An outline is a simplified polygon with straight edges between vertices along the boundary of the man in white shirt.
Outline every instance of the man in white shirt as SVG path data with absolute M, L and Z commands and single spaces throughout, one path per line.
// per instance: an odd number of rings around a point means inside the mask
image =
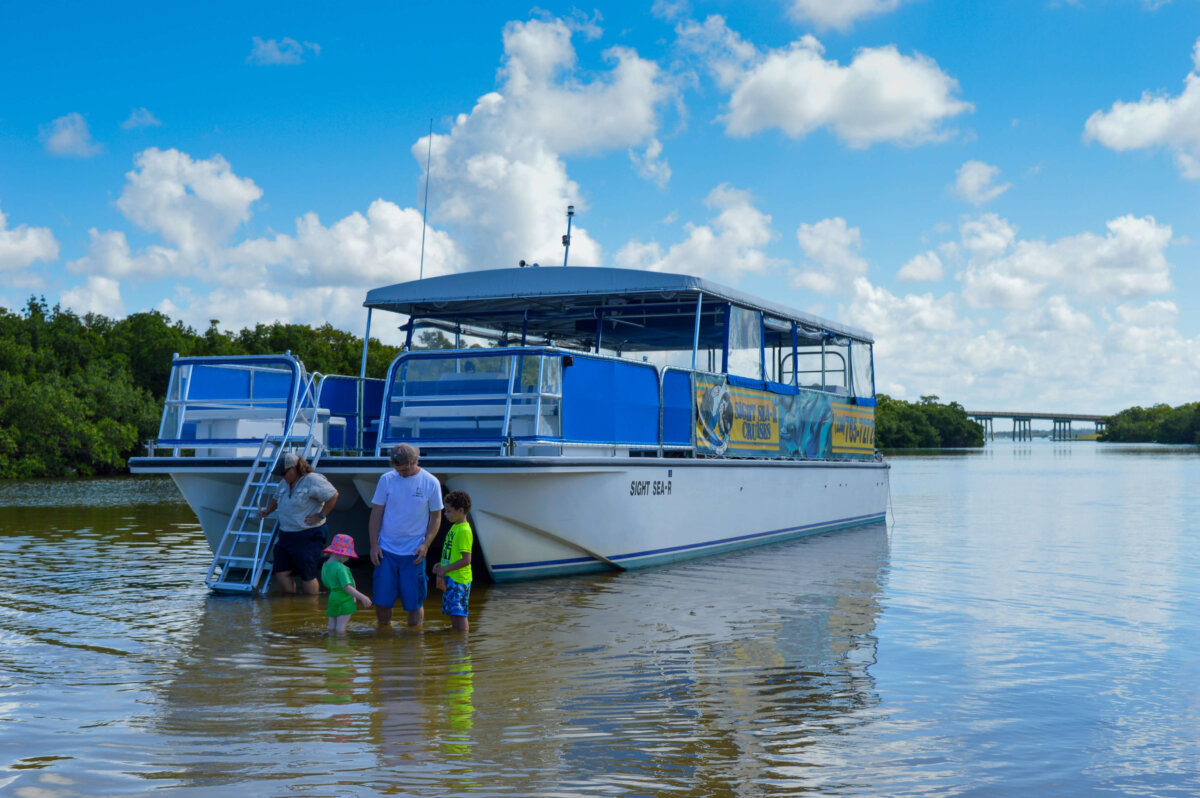
M 418 449 L 408 444 L 398 444 L 392 448 L 390 455 L 391 470 L 381 476 L 373 497 L 369 528 L 372 562 L 375 566 L 372 599 L 380 626 L 390 624 L 396 599 L 400 599 L 411 628 L 423 623 L 423 602 L 427 593 L 427 580 L 423 563 L 428 548 L 439 530 L 443 506 L 440 484 L 436 477 L 418 466 Z

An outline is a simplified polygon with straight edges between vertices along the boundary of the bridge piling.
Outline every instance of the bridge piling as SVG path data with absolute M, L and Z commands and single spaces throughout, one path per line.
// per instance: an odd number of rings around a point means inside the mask
M 993 423 L 996 418 L 1011 418 L 1013 422 L 1012 441 L 1032 441 L 1032 420 L 1050 421 L 1052 425 L 1051 440 L 1073 440 L 1072 421 L 1081 421 L 1094 423 L 1097 435 L 1105 429 L 1108 416 L 1094 414 L 1048 413 L 1026 413 L 1007 411 L 976 411 L 966 410 L 968 417 L 983 427 L 985 440 L 995 440 Z

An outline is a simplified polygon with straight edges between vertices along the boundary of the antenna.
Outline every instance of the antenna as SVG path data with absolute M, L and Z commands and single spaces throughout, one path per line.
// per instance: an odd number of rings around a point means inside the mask
M 562 238 L 562 242 L 565 249 L 564 254 L 564 261 L 563 266 L 566 267 L 569 254 L 570 238 L 571 224 L 574 213 L 574 205 L 568 205 L 567 214 L 568 223 L 567 232 Z
M 430 130 L 428 138 L 427 151 L 427 162 L 425 178 L 425 192 L 422 229 L 421 250 L 419 272 L 419 279 L 423 279 L 423 263 L 425 247 L 425 236 L 428 202 L 430 171 L 430 164 L 432 137 L 433 120 L 431 117 L 430 124 Z

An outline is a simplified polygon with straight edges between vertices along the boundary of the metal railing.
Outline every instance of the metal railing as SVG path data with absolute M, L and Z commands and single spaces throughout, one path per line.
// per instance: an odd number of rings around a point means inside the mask
M 519 441 L 522 445 L 562 444 L 562 422 L 561 359 L 548 369 L 548 363 L 565 355 L 559 350 L 517 348 L 498 350 L 456 350 L 452 352 L 408 352 L 392 362 L 385 384 L 377 452 L 394 443 L 405 442 L 450 449 L 491 451 L 499 454 Z
M 302 364 L 290 355 L 271 356 L 175 357 L 157 438 L 146 445 L 150 457 L 165 449 L 172 456 L 229 449 L 236 454 L 245 448 L 258 447 L 265 435 L 289 435 L 298 422 L 309 424 L 310 433 L 319 428 L 322 446 L 334 443 L 341 454 L 367 454 L 375 451 L 372 426 L 378 416 L 363 402 L 364 386 L 381 385 L 384 381 L 305 372 Z M 338 392 L 331 391 L 341 382 L 350 383 Z M 346 431 L 352 419 L 355 430 L 352 436 Z M 337 428 L 341 428 L 341 440 L 337 440 Z

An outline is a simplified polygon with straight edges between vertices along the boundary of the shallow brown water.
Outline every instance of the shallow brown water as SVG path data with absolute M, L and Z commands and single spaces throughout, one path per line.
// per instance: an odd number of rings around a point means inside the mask
M 893 459 L 894 529 L 879 525 L 672 567 L 639 572 L 475 588 L 469 637 L 454 635 L 431 598 L 424 632 L 377 631 L 362 612 L 346 640 L 327 639 L 322 599 L 216 597 L 201 584 L 210 556 L 193 518 L 169 481 L 140 479 L 0 484 L 0 537 L 12 568 L 0 585 L 0 794 L 17 796 L 148 795 L 164 789 L 187 795 L 795 795 L 1191 795 L 1200 787 L 1200 593 L 1199 459 L 1194 450 L 1048 445 Z
M 0 712 L 0 754 L 8 763 L 0 787 L 12 795 L 144 794 L 166 786 L 208 794 L 232 793 L 332 795 L 454 790 L 482 794 L 717 794 L 769 783 L 772 759 L 782 765 L 807 733 L 837 730 L 875 702 L 866 670 L 874 655 L 873 629 L 888 538 L 882 526 L 679 567 L 639 573 L 476 588 L 471 605 L 473 632 L 467 638 L 451 633 L 432 599 L 425 631 L 375 630 L 369 613 L 359 613 L 349 638 L 334 642 L 325 636 L 324 599 L 212 597 L 200 582 L 210 556 L 186 505 L 178 504 L 170 482 L 114 480 L 8 485 L 0 498 L 34 506 L 3 507 L 3 541 L 22 570 L 0 592 L 0 670 L 4 699 Z M 777 567 L 781 555 L 792 561 L 786 573 Z

